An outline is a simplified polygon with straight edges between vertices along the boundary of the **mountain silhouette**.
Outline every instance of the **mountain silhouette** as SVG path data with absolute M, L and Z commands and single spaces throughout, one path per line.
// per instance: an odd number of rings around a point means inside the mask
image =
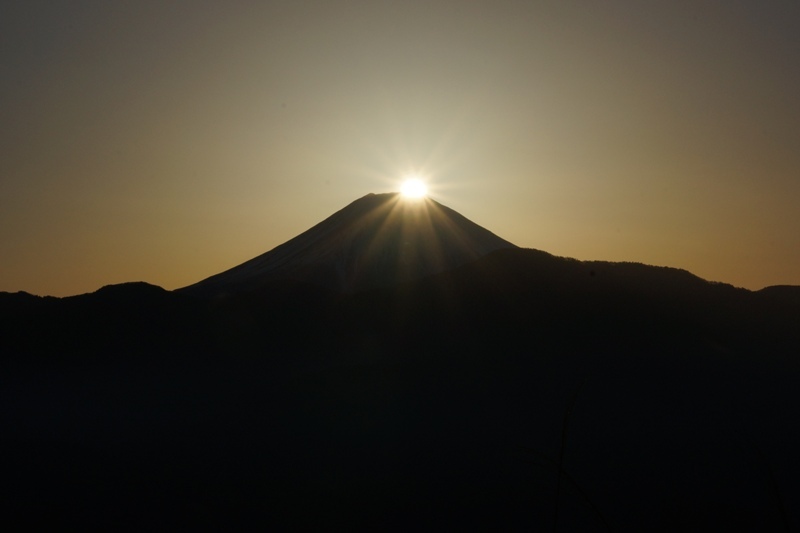
M 515 246 L 432 200 L 406 201 L 394 194 L 366 195 L 287 243 L 232 269 L 174 292 L 141 282 L 104 287 L 93 293 L 62 298 L 0 293 L 0 486 L 5 494 L 0 510 L 7 520 L 40 529 L 205 529 L 413 529 L 425 523 L 437 528 L 581 531 L 792 530 L 800 521 L 800 425 L 800 360 L 800 287 L 780 286 L 753 291 L 704 280 L 680 268 L 570 259 Z
M 515 246 L 465 218 L 455 211 L 431 199 L 406 199 L 396 193 L 365 195 L 308 230 L 278 247 L 235 267 L 179 290 L 187 293 L 205 296 L 227 295 L 257 290 L 277 281 L 308 282 L 336 291 L 349 293 L 379 287 L 386 287 L 452 269 L 474 260 L 494 250 Z

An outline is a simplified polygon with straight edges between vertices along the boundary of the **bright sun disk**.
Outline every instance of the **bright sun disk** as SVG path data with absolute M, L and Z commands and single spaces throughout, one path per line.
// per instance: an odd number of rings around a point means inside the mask
M 404 181 L 401 190 L 402 196 L 409 198 L 421 198 L 427 195 L 427 187 L 421 179 L 417 178 L 409 178 Z

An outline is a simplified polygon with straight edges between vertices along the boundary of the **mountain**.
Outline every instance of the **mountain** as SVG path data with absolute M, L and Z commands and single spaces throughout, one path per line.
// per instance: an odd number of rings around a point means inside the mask
M 240 265 L 179 290 L 186 293 L 204 296 L 228 295 L 258 290 L 280 281 L 303 282 L 314 284 L 334 291 L 349 293 L 397 284 L 452 269 L 472 261 L 492 251 L 515 246 L 465 218 L 455 211 L 431 199 L 406 199 L 395 193 L 367 195 L 355 201 L 308 230 L 285 243 Z
M 705 280 L 677 268 L 569 259 L 512 245 L 433 201 L 407 202 L 392 194 L 364 196 L 298 237 L 236 268 L 175 292 L 139 282 L 104 287 L 93 293 L 64 298 L 0 293 L 0 489 L 0 516 L 33 529 L 239 529 L 407 529 L 418 528 L 583 531 L 792 531 L 800 521 L 800 391 L 800 288 L 776 286 L 755 292 Z

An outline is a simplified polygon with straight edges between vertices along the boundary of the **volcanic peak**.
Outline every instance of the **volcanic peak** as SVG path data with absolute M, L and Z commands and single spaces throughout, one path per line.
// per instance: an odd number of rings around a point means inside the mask
M 253 291 L 275 281 L 308 282 L 336 291 L 352 292 L 379 287 L 384 287 L 452 269 L 472 261 L 494 250 L 517 247 L 472 222 L 455 211 L 429 198 L 405 199 L 397 193 L 366 194 L 303 233 L 269 251 L 235 267 L 180 290 L 202 296 L 216 296 Z

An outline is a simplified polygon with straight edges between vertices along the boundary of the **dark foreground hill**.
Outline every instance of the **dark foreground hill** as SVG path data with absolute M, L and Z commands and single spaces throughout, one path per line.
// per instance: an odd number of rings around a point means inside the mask
M 37 527 L 103 527 L 119 530 L 163 529 L 187 526 L 227 530 L 247 527 L 384 529 L 505 528 L 569 531 L 790 530 L 800 525 L 799 394 L 797 390 L 800 305 L 792 287 L 753 292 L 704 281 L 684 271 L 640 265 L 574 261 L 531 250 L 506 249 L 431 277 L 387 288 L 344 294 L 307 283 L 264 283 L 257 291 L 208 301 L 142 284 L 108 287 L 92 294 L 60 299 L 0 293 L 3 369 L 0 379 L 2 442 L 3 521 Z

